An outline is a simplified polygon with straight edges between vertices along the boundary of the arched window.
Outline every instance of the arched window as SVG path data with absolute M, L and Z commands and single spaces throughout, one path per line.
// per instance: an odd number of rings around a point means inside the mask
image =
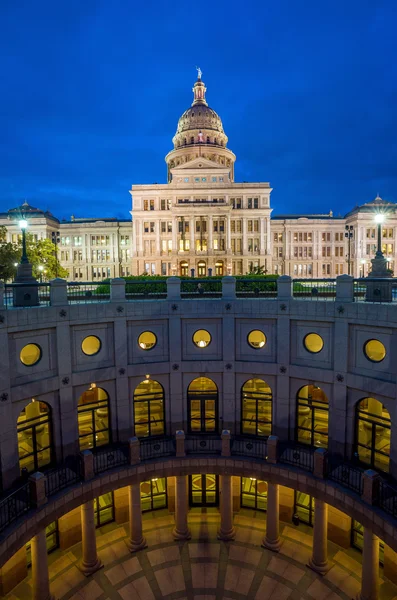
M 51 409 L 46 403 L 34 399 L 20 412 L 17 422 L 17 428 L 19 459 L 20 469 L 25 469 L 29 472 L 34 472 L 47 465 L 51 464 L 53 456 L 52 423 L 51 422 Z
M 193 380 L 188 387 L 188 417 L 189 421 L 188 425 L 190 433 L 206 433 L 218 431 L 218 389 L 214 381 L 205 377 L 200 377 Z
M 139 438 L 153 436 L 164 435 L 165 431 L 164 391 L 162 386 L 156 381 L 149 379 L 145 379 L 135 388 L 133 401 L 134 405 L 134 413 L 135 435 Z
M 271 435 L 272 425 L 272 394 L 271 389 L 266 382 L 258 378 L 248 380 L 241 388 L 242 400 L 242 410 L 241 429 L 243 434 L 248 434 L 260 436 L 267 436 Z
M 215 275 L 219 276 L 223 276 L 224 274 L 224 265 L 223 261 L 217 261 L 215 265 Z
M 78 402 L 78 418 L 79 440 L 80 450 L 91 449 L 110 443 L 111 439 L 109 405 L 109 400 L 107 392 L 103 389 L 96 386 L 96 384 L 91 384 L 90 388 L 81 395 Z
M 374 468 L 385 472 L 389 472 L 391 422 L 389 413 L 383 404 L 374 398 L 368 397 L 360 401 L 356 407 L 356 451 L 360 461 Z
M 329 407 L 328 398 L 319 386 L 312 385 L 306 385 L 300 389 L 297 395 L 296 439 L 298 442 L 318 447 L 328 448 L 328 427 Z

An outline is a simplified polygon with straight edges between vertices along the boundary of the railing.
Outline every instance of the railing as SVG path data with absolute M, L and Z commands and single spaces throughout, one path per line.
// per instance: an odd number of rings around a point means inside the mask
M 397 283 L 395 279 L 391 278 L 361 278 L 359 279 L 355 279 L 353 283 L 353 296 L 355 302 L 375 302 L 384 303 L 397 302 Z
M 185 438 L 185 449 L 187 454 L 221 454 L 222 444 L 220 436 L 212 436 L 207 435 L 203 436 L 198 436 L 190 435 Z
M 69 303 L 78 304 L 85 304 L 94 302 L 97 303 L 110 301 L 110 284 L 103 283 L 81 282 L 69 282 L 67 288 L 67 297 Z
M 376 505 L 387 513 L 395 518 L 397 517 L 397 487 L 392 485 L 384 480 L 380 479 L 379 484 L 378 492 L 376 501 Z
M 25 483 L 24 485 L 13 491 L 8 493 L 8 495 L 0 501 L 0 532 L 4 530 L 8 526 L 25 513 L 31 508 L 30 485 L 29 483 Z
M 50 306 L 50 283 L 13 283 L 4 285 L 4 307 L 6 308 L 36 306 Z
M 80 456 L 71 457 L 66 460 L 64 464 L 53 469 L 45 471 L 46 479 L 45 492 L 46 490 L 46 496 L 49 497 L 68 487 L 73 484 L 80 482 L 82 480 Z
M 207 279 L 181 279 L 181 298 L 188 298 L 195 297 L 198 298 L 222 298 L 222 280 L 215 278 L 209 278 Z
M 166 456 L 170 456 L 175 455 L 175 440 L 173 436 L 163 436 L 165 437 L 154 438 L 140 439 L 140 456 L 141 460 L 147 460 Z
M 266 460 L 267 458 L 267 438 L 262 439 L 254 438 L 250 439 L 246 437 L 236 435 L 232 437 L 231 444 L 231 456 L 244 456 Z
M 351 490 L 361 495 L 363 491 L 363 475 L 364 469 L 357 467 L 345 462 L 341 458 L 329 456 L 328 460 L 327 471 L 327 478 L 334 481 Z
M 236 295 L 238 298 L 253 297 L 277 298 L 277 280 L 250 277 L 248 278 L 240 278 L 236 279 Z
M 128 464 L 129 462 L 128 445 L 116 446 L 110 448 L 100 449 L 96 450 L 93 454 L 94 464 L 94 473 L 98 474 L 117 467 Z
M 312 472 L 314 467 L 314 458 L 313 456 L 315 448 L 308 446 L 299 445 L 286 442 L 279 444 L 279 462 L 292 465 Z
M 126 301 L 132 301 L 138 299 L 165 299 L 167 296 L 167 285 L 166 280 L 155 281 L 127 281 L 126 286 Z
M 336 280 L 332 279 L 320 279 L 316 280 L 300 279 L 293 279 L 293 297 L 299 299 L 324 300 L 335 300 L 336 294 Z

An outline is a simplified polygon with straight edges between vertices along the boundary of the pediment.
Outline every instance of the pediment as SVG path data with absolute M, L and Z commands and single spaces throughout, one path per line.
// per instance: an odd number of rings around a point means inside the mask
M 225 165 L 221 165 L 213 161 L 206 159 L 202 157 L 198 157 L 190 161 L 172 168 L 171 172 L 179 171 L 189 169 L 196 169 L 201 170 L 203 169 L 208 170 L 208 169 L 229 171 L 231 167 L 226 167 Z

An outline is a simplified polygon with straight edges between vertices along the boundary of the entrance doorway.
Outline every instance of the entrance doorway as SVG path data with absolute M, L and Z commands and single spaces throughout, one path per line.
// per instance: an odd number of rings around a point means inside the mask
M 224 265 L 223 261 L 217 261 L 215 265 L 215 275 L 218 276 L 224 276 Z
M 194 507 L 205 506 L 219 506 L 219 490 L 218 475 L 212 474 L 194 474 L 189 477 L 189 498 L 190 506 Z
M 182 261 L 180 264 L 180 276 L 184 277 L 189 275 L 188 274 L 189 267 L 187 262 L 186 261 Z
M 205 261 L 199 261 L 198 264 L 198 275 L 199 277 L 203 277 L 206 276 L 206 265 Z
M 216 384 L 211 379 L 204 377 L 200 377 L 193 380 L 190 384 L 188 390 L 188 421 L 189 433 L 207 433 L 211 432 L 216 433 L 218 429 L 218 390 Z

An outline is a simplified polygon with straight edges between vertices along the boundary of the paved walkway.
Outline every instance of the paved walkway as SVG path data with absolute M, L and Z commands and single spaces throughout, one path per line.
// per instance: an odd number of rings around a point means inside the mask
M 125 526 L 111 524 L 98 531 L 98 551 L 105 568 L 86 579 L 75 566 L 81 555 L 81 544 L 77 545 L 65 552 L 57 551 L 49 556 L 51 588 L 57 600 L 134 600 L 175 599 L 214 600 L 231 599 L 268 600 L 352 600 L 360 589 L 361 554 L 354 550 L 344 550 L 329 542 L 329 551 L 333 566 L 323 579 L 306 567 L 311 551 L 312 538 L 310 527 L 281 524 L 283 543 L 279 554 L 261 548 L 265 527 L 265 514 L 245 510 L 235 517 L 236 538 L 234 542 L 224 543 L 217 540 L 216 533 L 220 518 L 218 512 L 195 509 L 188 514 L 192 535 L 191 541 L 175 543 L 172 538 L 173 517 L 166 510 L 144 515 L 144 527 L 148 548 L 134 555 L 130 554 L 124 542 L 126 535 Z M 7 596 L 7 600 L 31 600 L 30 577 Z M 397 587 L 380 578 L 380 599 L 385 600 L 397 600 Z

